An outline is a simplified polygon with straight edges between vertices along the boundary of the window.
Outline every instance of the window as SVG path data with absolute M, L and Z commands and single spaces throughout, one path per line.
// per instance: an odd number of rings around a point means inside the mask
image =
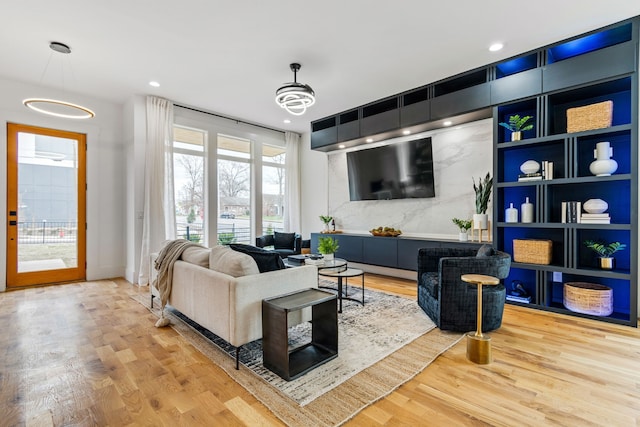
M 173 158 L 174 174 L 174 196 L 176 208 L 176 238 L 183 238 L 198 243 L 206 243 L 204 235 L 205 227 L 205 195 L 204 191 L 205 163 L 205 144 L 207 135 L 205 131 L 174 126 L 174 154 Z
M 217 154 L 218 210 L 219 214 L 218 225 L 218 244 L 239 243 L 251 244 L 251 220 L 253 216 L 251 206 L 251 141 L 244 139 L 218 134 L 217 139 Z
M 206 113 L 178 107 L 174 112 L 174 180 L 178 237 L 191 239 L 206 245 L 237 243 L 254 244 L 256 236 L 272 230 L 282 230 L 284 214 L 287 208 L 284 194 L 286 162 L 284 133 L 241 123 Z
M 284 147 L 280 147 L 267 145 L 263 145 L 262 162 L 262 226 L 264 234 L 271 234 L 275 231 L 283 231 L 283 224 L 285 205 L 285 162 L 286 156 Z

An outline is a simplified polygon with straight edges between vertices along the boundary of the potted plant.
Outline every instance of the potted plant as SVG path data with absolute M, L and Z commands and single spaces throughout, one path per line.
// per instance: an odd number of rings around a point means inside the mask
M 606 244 L 602 242 L 590 240 L 586 240 L 584 243 L 586 247 L 592 249 L 599 256 L 600 260 L 600 266 L 602 269 L 606 269 L 610 270 L 613 269 L 614 263 L 614 259 L 612 255 L 618 251 L 624 250 L 626 247 L 626 245 L 619 242 L 613 242 Z
M 486 213 L 492 189 L 492 185 L 493 179 L 488 171 L 484 179 L 480 178 L 478 184 L 475 183 L 475 179 L 473 179 L 473 186 L 475 193 L 475 213 L 473 216 L 473 225 L 474 229 L 479 229 L 481 230 L 488 229 L 488 216 Z
M 320 220 L 324 223 L 325 230 L 323 231 L 328 232 L 329 230 L 329 226 L 331 222 L 333 219 L 333 217 L 329 215 L 321 215 L 319 216 Z
M 522 132 L 527 131 L 533 129 L 533 123 L 530 123 L 534 116 L 528 116 L 520 117 L 520 115 L 510 115 L 508 123 L 503 122 L 499 123 L 499 125 L 511 131 L 511 141 L 517 141 L 521 140 L 522 136 Z
M 452 222 L 459 228 L 459 240 L 462 241 L 467 241 L 468 239 L 468 229 L 470 229 L 472 225 L 472 220 L 464 220 L 456 218 L 452 218 Z
M 332 260 L 334 257 L 334 253 L 339 249 L 338 241 L 332 237 L 320 237 L 318 241 L 318 252 L 322 254 L 325 260 Z

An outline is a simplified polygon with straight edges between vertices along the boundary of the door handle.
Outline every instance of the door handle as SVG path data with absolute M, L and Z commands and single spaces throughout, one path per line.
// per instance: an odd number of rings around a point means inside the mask
M 17 225 L 17 221 L 13 220 L 10 220 L 9 223 L 10 226 L 15 226 Z

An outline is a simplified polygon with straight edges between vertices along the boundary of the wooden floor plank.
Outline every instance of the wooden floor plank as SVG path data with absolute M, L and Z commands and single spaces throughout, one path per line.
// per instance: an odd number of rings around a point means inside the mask
M 153 316 L 129 296 L 149 292 L 120 279 L 7 291 L 0 295 L 0 320 L 4 326 L 0 331 L 0 425 L 19 426 L 96 425 L 168 426 L 181 425 L 277 426 L 282 424 L 267 408 L 170 328 L 155 329 Z M 491 333 L 494 361 L 489 365 L 476 365 L 466 360 L 466 345 L 464 340 L 447 351 L 416 377 L 347 422 L 347 426 L 396 426 L 433 425 L 437 426 L 520 425 L 640 426 L 640 332 L 634 328 L 508 305 L 505 309 L 503 327 Z M 365 274 L 365 286 L 415 299 L 415 281 Z

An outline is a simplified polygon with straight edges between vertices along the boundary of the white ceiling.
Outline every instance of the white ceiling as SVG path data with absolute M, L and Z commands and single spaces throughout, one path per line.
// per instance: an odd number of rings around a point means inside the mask
M 640 14 L 640 0 L 543 0 L 516 2 L 504 0 L 462 0 L 454 1 L 404 0 L 325 0 L 321 1 L 265 0 L 212 1 L 208 0 L 121 0 L 99 1 L 75 0 L 14 0 L 3 2 L 0 30 L 0 77 L 60 88 L 122 103 L 135 94 L 155 94 L 183 104 L 280 129 L 307 132 L 311 121 L 582 33 Z M 309 84 L 316 91 L 317 103 L 302 117 L 291 116 L 274 103 L 275 90 L 282 84 L 294 80 L 288 65 L 292 62 L 301 62 L 298 82 Z M 49 49 L 50 40 L 69 44 L 73 53 L 66 57 Z M 495 41 L 505 42 L 505 48 L 497 53 L 488 52 L 487 47 Z M 72 71 L 60 72 L 64 60 L 70 63 Z M 162 86 L 154 89 L 148 85 L 149 80 L 157 80 Z M 291 119 L 291 125 L 283 124 L 285 118 Z

